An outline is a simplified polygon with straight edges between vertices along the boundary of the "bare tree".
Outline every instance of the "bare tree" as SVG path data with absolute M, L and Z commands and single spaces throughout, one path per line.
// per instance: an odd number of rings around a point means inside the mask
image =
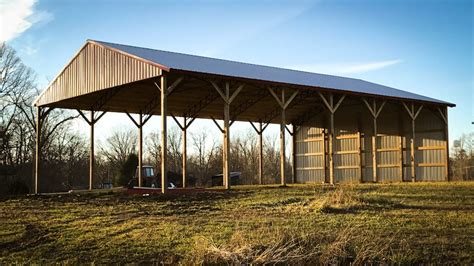
M 191 164 L 191 172 L 194 172 L 198 185 L 209 185 L 211 171 L 216 171 L 216 167 L 217 168 L 222 166 L 222 161 L 219 162 L 218 158 L 221 158 L 218 152 L 219 150 L 214 139 L 209 139 L 208 135 L 206 130 L 203 129 L 196 133 L 191 134 L 192 145 L 196 154 L 190 158 Z
M 24 65 L 13 49 L 5 44 L 0 44 L 0 126 L 4 128 L 5 132 L 5 138 L 2 144 L 1 154 L 3 159 L 2 164 L 2 169 L 10 175 L 30 186 L 31 186 L 33 178 L 33 170 L 32 165 L 34 153 L 36 122 L 36 113 L 35 109 L 32 105 L 33 100 L 40 94 L 36 87 L 35 74 L 31 69 Z M 72 134 L 68 129 L 68 122 L 74 119 L 77 116 L 72 116 L 66 111 L 54 110 L 50 108 L 42 108 L 40 115 L 41 125 L 41 153 L 49 156 L 42 158 L 42 164 L 56 164 L 58 159 L 63 159 L 63 156 L 55 157 L 50 155 L 62 153 L 54 150 L 60 146 L 54 144 L 50 141 L 62 134 Z M 43 174 L 47 177 L 42 179 L 40 185 L 44 191 L 51 191 L 53 186 L 48 186 L 54 182 L 55 176 L 65 175 L 59 171 L 45 171 Z M 50 167 L 41 167 L 44 169 L 50 169 Z
M 121 128 L 117 128 L 112 131 L 112 135 L 108 138 L 105 145 L 100 147 L 100 155 L 106 158 L 110 162 L 112 167 L 118 167 L 124 163 L 129 155 L 136 153 L 137 141 L 137 135 L 135 131 L 130 129 Z
M 451 169 L 453 176 L 455 180 L 474 180 L 474 133 L 470 132 L 472 133 L 467 134 L 463 134 L 459 139 L 454 141 L 453 149 L 451 161 Z

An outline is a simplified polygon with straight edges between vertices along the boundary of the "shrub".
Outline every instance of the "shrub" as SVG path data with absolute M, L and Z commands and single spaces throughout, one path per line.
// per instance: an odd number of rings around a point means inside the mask
M 138 157 L 137 155 L 132 153 L 128 156 L 126 160 L 120 168 L 119 171 L 118 180 L 118 184 L 119 186 L 123 186 L 127 184 L 132 177 L 134 176 L 136 169 L 138 165 Z

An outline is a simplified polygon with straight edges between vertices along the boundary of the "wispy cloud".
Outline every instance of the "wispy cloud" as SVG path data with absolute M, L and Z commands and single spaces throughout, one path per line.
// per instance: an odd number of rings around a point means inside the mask
M 297 65 L 289 66 L 291 69 L 329 74 L 355 74 L 368 72 L 378 70 L 398 64 L 404 61 L 400 59 L 396 59 L 394 60 L 390 60 L 370 62 L 348 63 L 337 63 L 315 64 Z
M 37 0 L 0 0 L 0 42 L 9 41 L 17 37 L 22 33 L 31 27 L 36 24 L 38 25 L 47 23 L 53 19 L 53 15 L 49 12 L 45 11 L 37 10 L 34 7 Z

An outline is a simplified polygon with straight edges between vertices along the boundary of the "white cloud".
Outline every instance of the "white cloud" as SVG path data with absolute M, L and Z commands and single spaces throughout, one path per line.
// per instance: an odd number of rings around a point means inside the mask
M 404 61 L 396 58 L 396 60 L 391 60 L 371 62 L 357 63 L 338 63 L 318 64 L 296 65 L 288 67 L 292 69 L 298 70 L 321 73 L 330 74 L 352 74 L 363 73 L 378 70 L 401 63 Z
M 0 42 L 3 42 L 11 40 L 17 37 L 22 33 L 27 30 L 35 24 L 43 24 L 51 21 L 53 17 L 52 14 L 46 11 L 38 11 L 33 8 L 37 0 L 0 0 Z

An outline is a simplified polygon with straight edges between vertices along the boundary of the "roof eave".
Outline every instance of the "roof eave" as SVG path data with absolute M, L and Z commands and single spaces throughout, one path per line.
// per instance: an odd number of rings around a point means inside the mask
M 248 81 L 260 83 L 268 83 L 279 86 L 306 88 L 316 89 L 323 90 L 330 92 L 335 92 L 353 95 L 362 96 L 369 96 L 373 97 L 389 99 L 423 103 L 428 104 L 445 106 L 450 107 L 455 107 L 456 105 L 452 103 L 447 102 L 443 102 L 427 101 L 415 99 L 398 97 L 392 96 L 387 96 L 376 94 L 363 93 L 332 88 L 324 87 L 320 87 L 308 86 L 296 84 L 265 80 L 240 77 L 208 73 L 193 71 L 179 69 L 169 68 L 169 72 L 197 74 L 200 75 L 210 76 L 222 78 L 231 78 L 240 80 L 244 81 Z

